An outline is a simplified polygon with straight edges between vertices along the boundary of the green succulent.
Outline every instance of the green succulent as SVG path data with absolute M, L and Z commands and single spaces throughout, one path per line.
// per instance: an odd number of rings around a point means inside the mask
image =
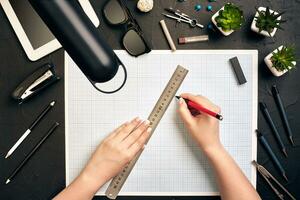
M 256 8 L 258 14 L 259 15 L 255 17 L 256 21 L 256 26 L 259 30 L 259 32 L 264 31 L 262 30 L 267 31 L 271 36 L 271 32 L 275 29 L 273 28 L 284 29 L 280 26 L 280 22 L 281 23 L 287 22 L 285 20 L 281 20 L 277 19 L 285 12 L 283 12 L 276 14 L 275 11 L 271 12 L 268 6 L 266 9 L 266 11 L 261 11 Z
M 227 3 L 224 7 L 224 10 L 220 10 L 219 13 L 219 14 L 215 19 L 217 23 L 217 26 L 222 28 L 222 30 L 226 32 L 232 30 L 238 30 L 242 25 L 245 21 L 243 14 L 243 11 L 241 10 L 235 5 L 231 3 Z
M 274 67 L 279 71 L 290 70 L 296 67 L 295 63 L 296 61 L 295 49 L 294 46 L 283 46 L 282 49 L 277 48 L 277 52 L 273 52 L 271 59 L 273 66 Z

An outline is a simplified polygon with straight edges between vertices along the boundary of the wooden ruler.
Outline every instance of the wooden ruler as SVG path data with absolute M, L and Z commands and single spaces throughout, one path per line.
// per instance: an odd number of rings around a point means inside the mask
M 150 127 L 152 128 L 152 132 L 150 134 L 152 135 L 157 126 L 162 118 L 169 105 L 174 98 L 176 94 L 177 91 L 181 85 L 184 79 L 188 72 L 188 70 L 178 65 L 176 69 L 164 90 L 148 118 L 150 122 Z M 108 198 L 112 199 L 116 199 L 117 196 L 129 175 L 142 152 L 140 152 L 140 153 L 136 155 L 134 159 L 125 166 L 121 173 L 120 173 L 115 177 L 113 179 L 107 189 L 105 193 Z

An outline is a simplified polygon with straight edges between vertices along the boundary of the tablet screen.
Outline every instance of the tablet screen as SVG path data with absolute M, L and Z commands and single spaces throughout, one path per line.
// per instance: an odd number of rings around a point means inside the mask
M 55 38 L 47 27 L 39 16 L 31 6 L 28 0 L 10 0 L 10 3 L 27 36 L 34 49 L 36 49 L 42 46 L 55 39 Z

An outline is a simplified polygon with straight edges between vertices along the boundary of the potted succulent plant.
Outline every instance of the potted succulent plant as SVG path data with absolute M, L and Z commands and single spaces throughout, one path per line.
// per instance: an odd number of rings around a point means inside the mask
M 282 27 L 280 25 L 280 24 L 286 22 L 283 20 L 281 20 L 281 17 L 284 12 L 279 13 L 269 9 L 269 7 L 258 7 L 260 8 L 256 9 L 257 11 L 251 25 L 251 30 L 265 36 L 269 37 L 273 37 L 278 29 L 282 29 Z
M 284 74 L 290 70 L 296 67 L 295 48 L 292 46 L 280 46 L 280 47 L 276 49 L 268 55 L 266 56 L 264 60 L 266 64 L 272 73 L 276 76 L 280 76 Z
M 240 28 L 244 22 L 245 20 L 243 15 L 243 11 L 237 6 L 231 3 L 228 3 L 212 16 L 212 21 L 215 25 L 220 31 L 223 35 L 227 36 L 229 35 Z

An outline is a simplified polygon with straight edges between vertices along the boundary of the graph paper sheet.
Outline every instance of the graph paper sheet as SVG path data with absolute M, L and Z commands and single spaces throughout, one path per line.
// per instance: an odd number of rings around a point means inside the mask
M 256 142 L 254 130 L 257 126 L 257 50 L 200 50 L 178 51 L 172 54 L 168 51 L 158 50 L 137 58 L 132 57 L 123 51 L 115 51 L 127 68 L 128 72 L 128 81 L 125 87 L 116 94 L 106 95 L 95 90 L 71 59 L 66 55 L 66 160 L 66 179 L 67 185 L 78 175 L 90 156 L 102 139 L 120 124 L 137 116 L 146 120 L 164 88 L 179 63 L 190 71 L 178 92 L 189 92 L 206 96 L 222 108 L 222 112 L 224 119 L 220 124 L 220 135 L 222 143 L 255 187 L 256 183 L 256 172 L 250 162 L 256 158 Z M 217 195 L 218 191 L 211 167 L 205 157 L 188 135 L 176 111 L 177 107 L 176 100 L 173 100 L 157 128 L 122 189 L 120 195 Z M 238 57 L 248 83 L 239 86 L 229 61 L 234 56 Z M 108 185 L 104 185 L 97 195 L 103 195 Z

